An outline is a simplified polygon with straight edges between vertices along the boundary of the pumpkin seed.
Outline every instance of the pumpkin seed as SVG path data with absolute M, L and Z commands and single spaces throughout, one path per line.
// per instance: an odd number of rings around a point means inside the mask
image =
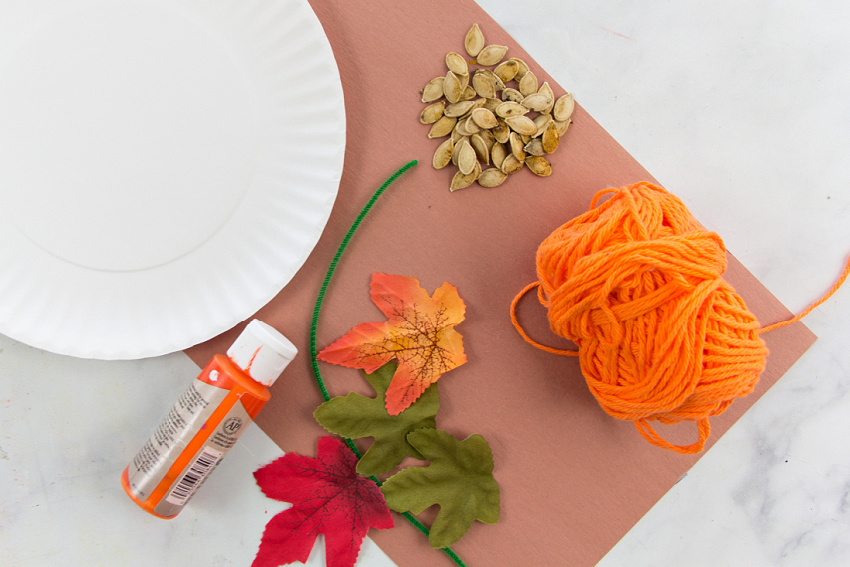
M 474 119 L 472 115 L 471 115 L 466 118 L 464 125 L 464 129 L 471 135 L 480 132 L 481 128 Z
M 518 82 L 519 90 L 525 97 L 536 92 L 538 88 L 538 81 L 535 74 L 531 71 L 527 71 Z
M 468 116 L 467 118 L 461 117 L 457 122 L 455 129 L 460 135 L 464 137 L 468 137 L 477 132 L 478 130 L 474 132 L 467 130 L 467 122 Z
M 509 176 L 499 169 L 494 167 L 483 170 L 477 180 L 480 186 L 490 188 L 500 186 L 507 178 Z
M 476 133 L 470 137 L 470 143 L 475 153 L 477 160 L 489 166 L 490 161 L 489 148 L 486 141 L 480 134 Z M 486 132 L 488 130 L 482 130 L 482 132 Z
M 433 103 L 426 107 L 422 112 L 420 116 L 420 122 L 424 124 L 432 124 L 438 120 L 443 116 L 445 107 L 445 101 L 438 101 L 440 102 Z
M 534 156 L 543 157 L 546 153 L 543 148 L 543 144 L 541 138 L 534 138 L 524 146 L 524 151 L 528 154 Z
M 549 106 L 539 111 L 545 113 L 551 113 L 554 105 L 555 98 L 554 93 L 550 86 L 549 86 L 548 82 L 544 82 L 538 90 L 538 93 L 549 97 L 551 101 Z
M 554 122 L 558 128 L 558 132 L 561 137 L 563 137 L 568 128 L 572 121 L 570 120 L 563 121 L 559 121 L 555 120 Z
M 534 174 L 543 177 L 551 175 L 552 172 L 551 165 L 544 157 L 534 156 L 530 156 L 525 159 L 525 163 Z
M 452 157 L 454 149 L 454 143 L 452 139 L 448 138 L 439 145 L 433 157 L 432 162 L 434 169 L 441 169 L 448 165 L 452 161 Z
M 471 118 L 481 129 L 489 129 L 498 126 L 498 123 L 495 115 L 489 110 L 485 108 L 477 108 L 472 111 Z
M 568 120 L 574 111 L 575 103 L 572 93 L 568 93 L 558 98 L 553 107 L 553 113 L 555 120 L 562 122 Z
M 457 119 L 449 117 L 443 116 L 433 124 L 429 132 L 428 137 L 433 139 L 445 136 L 451 133 L 457 122 Z
M 468 137 L 464 136 L 460 136 L 454 143 L 453 152 L 452 151 L 451 161 L 454 165 L 458 165 L 458 159 L 461 146 L 464 141 L 468 141 Z
M 509 61 L 513 61 L 517 64 L 518 70 L 517 68 L 517 73 L 515 76 L 515 80 L 521 79 L 529 70 L 528 65 L 522 60 L 518 58 L 510 58 Z
M 520 103 L 525 98 L 518 90 L 507 87 L 502 92 L 502 101 L 511 101 Z
M 477 134 L 485 143 L 487 148 L 488 152 L 492 149 L 493 146 L 496 142 L 492 130 L 488 129 L 487 130 L 483 130 Z
M 501 62 L 495 67 L 494 72 L 503 82 L 507 82 L 513 80 L 516 76 L 519 69 L 519 66 L 516 60 L 510 59 L 510 60 Z
M 444 77 L 437 77 L 427 83 L 422 92 L 422 103 L 428 103 L 436 101 L 443 97 L 444 93 Z
M 560 139 L 560 135 L 558 132 L 558 126 L 552 121 L 547 124 L 542 135 L 542 146 L 546 154 L 551 154 L 556 150 L 559 144 Z
M 494 113 L 496 108 L 502 101 L 497 98 L 489 98 L 484 100 L 484 104 L 483 102 L 482 107 Z
M 464 88 L 457 74 L 449 70 L 444 79 L 444 93 L 447 100 L 451 103 L 455 103 L 460 101 Z
M 468 140 L 464 140 L 459 144 L 460 148 L 458 152 L 457 165 L 460 171 L 461 172 L 466 175 L 470 174 L 474 169 L 474 167 L 477 163 L 477 157 L 475 152 Z
M 529 110 L 528 108 L 517 102 L 507 101 L 499 104 L 494 112 L 498 117 L 507 118 L 513 116 L 520 116 L 526 114 Z
M 448 69 L 458 75 L 468 75 L 468 65 L 465 59 L 459 54 L 455 52 L 449 52 L 445 58 L 446 64 Z
M 551 107 L 553 103 L 553 99 L 545 94 L 539 93 L 535 93 L 525 97 L 521 104 L 532 111 L 539 112 L 544 112 L 546 108 Z
M 453 191 L 468 187 L 476 181 L 481 171 L 480 165 L 476 162 L 473 169 L 470 173 L 466 174 L 460 171 L 456 172 L 453 178 L 450 186 L 450 190 Z
M 497 127 L 493 129 L 494 138 L 495 138 L 497 142 L 504 143 L 508 142 L 510 130 L 507 124 L 502 118 L 497 119 L 498 125 Z
M 485 39 L 477 23 L 472 26 L 465 36 L 464 45 L 467 52 L 471 57 L 477 57 L 485 45 Z
M 500 168 L 502 172 L 508 175 L 518 172 L 524 166 L 524 161 L 520 161 L 512 154 L 508 154 L 502 163 Z
M 538 137 L 542 135 L 547 124 L 552 121 L 551 115 L 547 114 L 540 114 L 533 119 L 534 123 L 538 130 L 534 133 L 534 137 Z
M 513 155 L 520 161 L 524 160 L 526 156 L 524 149 L 525 144 L 523 142 L 520 136 L 516 132 L 512 132 L 510 136 L 509 142 L 512 155 Z
M 480 72 L 491 79 L 495 86 L 495 91 L 500 91 L 505 88 L 505 84 L 499 76 L 495 74 L 492 70 L 488 69 L 479 69 Z
M 484 73 L 479 68 L 472 77 L 472 85 L 476 93 L 480 96 L 486 98 L 496 98 L 496 83 L 493 79 L 493 76 Z
M 475 103 L 472 101 L 460 101 L 445 106 L 443 113 L 445 116 L 458 118 L 471 110 Z
M 531 119 L 525 116 L 518 115 L 516 116 L 512 116 L 505 118 L 505 121 L 510 128 L 519 134 L 534 135 L 537 131 L 537 127 Z
M 485 66 L 490 66 L 498 64 L 503 59 L 507 52 L 508 48 L 507 46 L 497 45 L 490 45 L 483 48 L 476 57 L 477 60 L 477 64 Z
M 491 150 L 492 164 L 496 167 L 501 169 L 502 164 L 509 153 L 505 145 L 501 143 L 495 143 Z

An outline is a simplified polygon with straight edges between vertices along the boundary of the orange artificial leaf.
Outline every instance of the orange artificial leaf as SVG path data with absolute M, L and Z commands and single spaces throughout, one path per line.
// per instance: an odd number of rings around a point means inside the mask
M 371 285 L 371 299 L 388 319 L 384 322 L 362 323 L 319 353 L 318 357 L 323 361 L 373 372 L 391 360 L 397 360 L 398 367 L 386 392 L 386 409 L 390 415 L 398 415 L 416 401 L 429 385 L 437 381 L 442 374 L 466 362 L 461 335 L 452 328 L 464 319 L 465 305 L 453 285 L 445 283 L 430 297 L 416 278 L 373 273 Z

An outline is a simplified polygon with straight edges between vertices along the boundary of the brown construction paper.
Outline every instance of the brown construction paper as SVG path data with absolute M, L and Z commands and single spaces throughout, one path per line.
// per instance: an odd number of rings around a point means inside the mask
M 539 351 L 523 341 L 509 322 L 509 304 L 517 292 L 535 278 L 534 257 L 537 246 L 551 231 L 588 208 L 592 194 L 601 189 L 654 179 L 579 106 L 561 147 L 551 156 L 553 176 L 538 179 L 525 168 L 497 189 L 473 187 L 453 193 L 447 191 L 453 171 L 432 169 L 430 160 L 439 141 L 427 139 L 428 128 L 417 121 L 423 106 L 418 92 L 431 78 L 446 74 L 444 55 L 449 51 L 463 52 L 464 33 L 477 22 L 489 43 L 509 45 L 509 56 L 521 57 L 559 95 L 571 89 L 557 84 L 484 11 L 470 0 L 434 0 L 427 2 L 313 0 L 312 4 L 330 40 L 341 73 L 347 114 L 347 146 L 339 196 L 325 232 L 305 265 L 279 295 L 255 316 L 286 334 L 302 352 L 273 388 L 273 399 L 259 417 L 258 423 L 283 450 L 312 455 L 318 438 L 325 433 L 311 415 L 322 400 L 311 373 L 308 352 L 308 330 L 316 296 L 329 263 L 344 234 L 369 197 L 390 174 L 412 158 L 421 162 L 382 196 L 353 239 L 334 276 L 319 320 L 318 345 L 324 347 L 359 323 L 383 318 L 368 296 L 372 272 L 415 276 L 430 293 L 445 281 L 454 284 L 467 305 L 467 320 L 456 327 L 464 337 L 468 363 L 440 378 L 441 407 L 437 426 L 461 438 L 474 433 L 484 434 L 494 452 L 496 478 L 501 487 L 501 521 L 495 525 L 475 524 L 454 549 L 469 566 L 517 566 L 594 565 L 699 458 L 662 450 L 647 443 L 629 422 L 614 420 L 601 409 L 587 389 L 576 360 Z M 809 348 L 815 337 L 800 323 L 765 335 L 771 353 L 756 392 L 734 403 L 725 414 L 713 420 L 709 447 Z M 401 567 L 444 567 L 453 563 L 398 515 L 394 529 L 369 534 Z M 763 324 L 786 318 L 790 313 L 731 256 L 727 277 Z M 543 310 L 531 293 L 520 305 L 519 314 L 529 333 L 552 346 L 570 346 L 549 331 Z M 332 396 L 370 389 L 357 370 L 319 363 Z M 213 353 L 224 352 L 240 329 L 235 329 L 187 351 L 195 362 L 203 365 Z M 670 440 L 688 444 L 697 438 L 694 424 L 658 429 Z

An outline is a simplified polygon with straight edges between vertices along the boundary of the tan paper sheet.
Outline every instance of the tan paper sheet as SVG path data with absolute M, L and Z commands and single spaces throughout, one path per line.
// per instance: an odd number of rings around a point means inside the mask
M 429 162 L 438 142 L 427 138 L 428 127 L 417 122 L 422 105 L 418 92 L 430 78 L 445 74 L 443 57 L 448 50 L 462 52 L 465 32 L 477 21 L 489 42 L 509 45 L 509 55 L 524 58 L 542 81 L 548 80 L 558 96 L 571 88 L 557 84 L 472 0 L 437 0 L 422 2 L 315 0 L 311 2 L 327 33 L 339 65 L 345 93 L 348 143 L 339 197 L 323 237 L 301 271 L 257 317 L 279 328 L 302 352 L 273 389 L 273 398 L 257 422 L 284 450 L 313 455 L 317 438 L 326 433 L 311 417 L 321 400 L 308 361 L 308 332 L 313 305 L 328 264 L 351 222 L 379 184 L 409 159 L 421 162 L 387 191 L 369 215 L 343 257 L 325 301 L 317 338 L 321 349 L 359 323 L 383 319 L 368 297 L 371 273 L 382 272 L 417 277 L 430 293 L 446 280 L 457 287 L 467 306 L 467 319 L 456 328 L 463 334 L 469 363 L 444 375 L 439 383 L 442 403 L 437 425 L 458 437 L 480 432 L 492 445 L 502 496 L 502 521 L 492 526 L 477 523 L 454 548 L 469 566 L 527 566 L 591 565 L 597 562 L 697 460 L 650 446 L 631 425 L 605 415 L 588 391 L 575 360 L 540 352 L 522 341 L 509 322 L 508 306 L 516 293 L 534 278 L 534 253 L 541 240 L 558 226 L 587 209 L 591 195 L 599 189 L 654 179 L 580 107 L 567 136 L 552 158 L 554 175 L 538 179 L 525 169 L 496 190 L 474 187 L 451 194 L 447 189 L 452 171 L 434 171 Z M 714 420 L 710 445 L 792 365 L 815 339 L 801 323 L 766 335 L 771 354 L 756 393 L 734 403 L 726 414 Z M 399 516 L 394 529 L 369 534 L 401 567 L 444 567 L 452 563 L 445 555 L 430 549 L 425 538 Z M 731 256 L 727 277 L 764 324 L 787 317 L 789 312 Z M 358 371 L 321 363 L 331 395 L 370 391 Z M 520 306 L 520 314 L 532 335 L 554 346 L 566 345 L 549 332 L 543 310 L 530 295 Z M 239 328 L 186 351 L 199 365 L 228 347 Z M 695 439 L 695 428 L 690 424 L 662 433 L 682 443 Z

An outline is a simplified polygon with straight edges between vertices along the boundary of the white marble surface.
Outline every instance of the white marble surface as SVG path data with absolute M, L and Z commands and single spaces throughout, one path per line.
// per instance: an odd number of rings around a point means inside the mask
M 140 510 L 124 493 L 120 480 L 121 472 L 200 369 L 182 353 L 137 361 L 96 361 L 49 354 L 0 335 L 0 555 L 0 565 L 20 567 L 117 565 L 126 566 L 249 566 L 257 552 L 265 523 L 288 505 L 265 497 L 252 479 L 255 470 L 282 455 L 280 449 L 256 426 L 247 430 L 230 453 L 177 518 L 163 521 Z M 358 565 L 389 567 L 394 565 L 375 544 L 365 540 Z M 324 545 L 316 545 L 306 565 L 317 567 L 324 565 Z
M 832 284 L 850 250 L 850 103 L 850 6 L 837 2 L 754 1 L 668 2 L 601 0 L 579 3 L 550 0 L 478 0 L 483 7 L 667 188 L 682 197 L 702 222 L 722 235 L 729 249 L 792 310 L 800 310 Z M 18 566 L 87 565 L 248 565 L 255 554 L 264 523 L 283 506 L 264 498 L 249 479 L 252 471 L 280 452 L 257 427 L 249 431 L 178 520 L 159 521 L 136 509 L 124 495 L 117 476 L 197 367 L 182 354 L 131 362 L 84 361 L 45 353 L 0 336 L 0 564 Z M 850 564 L 850 331 L 850 286 L 807 318 L 806 323 L 821 339 L 603 559 L 601 566 L 837 566 Z M 367 543 L 360 565 L 392 565 L 376 547 Z M 323 565 L 319 545 L 311 564 Z

